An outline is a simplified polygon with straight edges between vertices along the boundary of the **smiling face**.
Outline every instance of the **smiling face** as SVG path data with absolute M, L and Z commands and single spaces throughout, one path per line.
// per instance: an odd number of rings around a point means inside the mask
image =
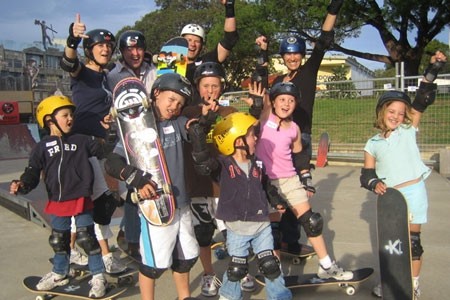
M 296 104 L 296 100 L 294 96 L 286 94 L 281 94 L 276 97 L 272 103 L 272 106 L 276 116 L 282 119 L 283 119 L 287 118 L 291 116 L 295 108 Z
M 137 47 L 126 47 L 121 50 L 121 51 L 124 62 L 131 68 L 136 75 L 140 75 L 140 68 L 143 62 L 144 58 L 145 51 L 143 48 Z
M 285 65 L 288 69 L 290 71 L 295 71 L 301 67 L 303 56 L 299 53 L 284 53 L 282 57 Z
M 92 54 L 98 64 L 102 65 L 106 65 L 110 60 L 112 55 L 113 48 L 111 43 L 97 43 L 99 44 L 95 44 L 92 48 Z
M 210 100 L 214 100 L 219 99 L 219 97 L 222 91 L 222 84 L 220 78 L 216 77 L 204 77 L 199 80 L 198 85 L 198 91 L 200 95 L 200 97 L 207 101 Z
M 155 104 L 160 120 L 166 120 L 171 119 L 177 116 L 181 113 L 181 110 L 185 103 L 186 99 L 178 93 L 169 90 L 167 91 L 155 91 Z
M 404 123 L 407 109 L 407 107 L 405 103 L 400 101 L 392 101 L 391 103 L 386 106 L 384 111 L 383 122 L 388 130 L 392 131 L 396 129 L 397 127 L 403 123 Z
M 199 55 L 202 49 L 203 45 L 203 43 L 202 38 L 196 35 L 190 34 L 185 34 L 183 37 L 187 40 L 188 44 L 188 60 L 190 61 L 194 61 Z

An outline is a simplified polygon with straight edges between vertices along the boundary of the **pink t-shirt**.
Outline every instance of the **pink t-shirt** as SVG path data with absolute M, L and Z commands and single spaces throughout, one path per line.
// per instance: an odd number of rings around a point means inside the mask
M 257 142 L 256 151 L 256 155 L 263 163 L 266 169 L 266 172 L 270 179 L 288 178 L 294 176 L 296 173 L 292 160 L 291 154 L 292 152 L 291 147 L 293 143 L 298 137 L 299 128 L 295 122 L 290 122 L 291 126 L 287 128 L 280 127 L 278 132 L 277 129 L 279 125 L 276 119 L 276 116 L 270 113 L 268 120 L 261 124 L 260 136 Z

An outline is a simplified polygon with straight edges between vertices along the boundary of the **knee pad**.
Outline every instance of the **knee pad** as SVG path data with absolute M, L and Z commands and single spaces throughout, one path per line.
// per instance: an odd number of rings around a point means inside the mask
M 302 225 L 308 237 L 316 237 L 322 234 L 323 226 L 323 219 L 320 213 L 313 213 L 312 210 L 309 210 L 303 214 L 299 219 L 300 224 Z
M 111 218 L 117 206 L 117 201 L 114 197 L 112 193 L 108 192 L 105 192 L 93 202 L 94 206 L 93 213 L 93 218 L 95 223 L 102 225 L 109 225 L 111 221 Z
M 280 262 L 278 258 L 274 255 L 272 250 L 267 250 L 260 252 L 257 254 L 259 271 L 267 278 L 271 280 L 275 279 L 281 275 Z
M 248 266 L 247 257 L 239 257 L 233 256 L 230 262 L 228 267 L 227 272 L 228 279 L 232 282 L 240 281 L 243 278 L 248 274 Z
M 183 260 L 174 259 L 171 268 L 172 270 L 178 273 L 188 273 L 192 268 L 195 264 L 197 260 L 197 257 L 193 259 Z
M 197 241 L 200 247 L 206 247 L 211 245 L 211 242 L 214 234 L 215 228 L 214 224 L 212 223 L 201 223 L 198 225 L 194 226 L 194 230 Z
M 411 246 L 412 260 L 420 260 L 421 257 L 424 251 L 422 245 L 421 246 L 420 232 L 411 232 L 410 235 L 411 242 Z
M 149 278 L 153 279 L 157 279 L 164 273 L 166 269 L 162 269 L 150 267 L 143 264 L 140 264 L 139 269 L 140 273 Z
M 53 229 L 51 234 L 49 237 L 49 243 L 52 248 L 56 254 L 69 254 L 70 252 L 70 234 L 71 236 L 70 230 L 65 231 L 61 231 Z
M 95 235 L 94 229 L 94 225 L 89 225 L 91 226 L 77 228 L 76 237 L 76 241 L 79 246 L 84 250 L 87 255 L 93 255 L 98 254 L 101 252 L 99 244 Z
M 273 236 L 274 244 L 274 250 L 278 250 L 281 249 L 282 238 L 282 234 L 280 228 L 280 223 L 278 222 L 271 222 L 272 236 Z

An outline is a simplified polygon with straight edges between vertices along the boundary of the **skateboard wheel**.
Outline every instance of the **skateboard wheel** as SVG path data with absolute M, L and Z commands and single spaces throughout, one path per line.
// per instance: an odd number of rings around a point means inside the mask
M 131 199 L 133 203 L 138 204 L 140 200 L 140 198 L 137 192 L 133 192 L 131 195 Z
M 129 285 L 133 283 L 133 276 L 126 276 L 128 277 L 124 277 L 124 284 L 125 284 Z
M 356 291 L 355 287 L 351 286 L 347 286 L 349 287 L 346 287 L 346 294 L 350 296 L 354 295 Z
M 118 287 L 116 283 L 108 283 L 108 287 L 110 290 L 115 289 Z
M 158 64 L 158 54 L 154 54 L 152 57 L 152 61 L 154 64 Z
M 162 188 L 165 194 L 170 194 L 171 192 L 171 188 L 169 184 L 164 184 L 163 183 Z
M 216 258 L 220 260 L 225 259 L 227 255 L 226 250 L 220 247 L 221 248 L 216 249 L 214 252 Z
M 292 263 L 295 265 L 297 265 L 301 263 L 301 259 L 297 257 L 292 259 Z
M 147 97 L 143 97 L 145 98 L 142 98 L 142 104 L 145 109 L 146 109 L 147 111 L 150 106 L 150 102 L 149 102 Z
M 113 118 L 117 118 L 118 115 L 117 110 L 115 107 L 111 107 L 110 112 L 110 113 Z

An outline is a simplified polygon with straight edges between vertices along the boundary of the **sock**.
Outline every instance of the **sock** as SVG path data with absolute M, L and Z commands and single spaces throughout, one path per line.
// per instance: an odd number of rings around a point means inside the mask
M 327 256 L 323 257 L 325 258 L 319 259 L 319 262 L 323 269 L 328 269 L 332 266 L 332 262 L 330 257 L 329 256 L 328 254 Z

